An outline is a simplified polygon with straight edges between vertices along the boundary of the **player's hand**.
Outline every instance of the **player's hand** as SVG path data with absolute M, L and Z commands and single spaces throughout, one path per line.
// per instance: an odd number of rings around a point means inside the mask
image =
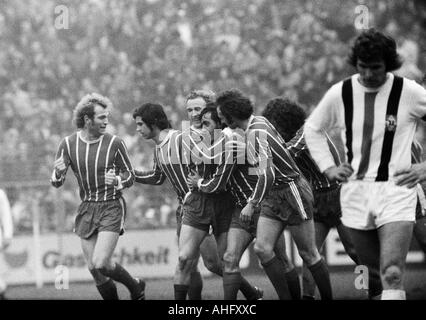
M 395 173 L 394 176 L 396 179 L 395 184 L 399 186 L 405 186 L 409 188 L 414 188 L 417 184 L 426 180 L 426 164 L 424 163 L 417 163 L 419 164 L 414 164 L 408 169 L 404 170 L 400 170 Z
M 118 182 L 117 178 L 115 174 L 115 170 L 113 169 L 111 169 L 106 173 L 105 178 L 105 183 L 108 185 L 117 185 L 118 183 Z
M 352 175 L 354 171 L 350 164 L 345 162 L 346 163 L 343 163 L 338 166 L 334 166 L 329 168 L 324 171 L 324 173 L 330 181 L 332 181 L 347 182 L 348 178 Z
M 63 155 L 63 149 L 61 155 L 58 159 L 55 160 L 54 165 L 54 166 L 56 177 L 60 177 L 66 170 L 66 164 Z
M 246 205 L 241 211 L 240 216 L 241 221 L 244 223 L 249 223 L 251 220 L 255 210 L 254 206 L 249 202 Z
M 187 178 L 187 182 L 191 190 L 197 189 L 198 187 L 198 182 L 201 178 L 201 177 L 197 172 L 193 171 L 192 170 L 190 174 Z

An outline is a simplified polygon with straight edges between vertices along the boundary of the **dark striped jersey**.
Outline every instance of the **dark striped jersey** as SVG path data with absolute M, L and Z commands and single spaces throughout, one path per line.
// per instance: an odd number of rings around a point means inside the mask
M 210 155 L 211 159 L 218 163 L 217 167 L 212 176 L 204 179 L 198 183 L 198 187 L 201 192 L 208 193 L 230 190 L 238 206 L 243 207 L 246 205 L 248 200 L 254 192 L 259 177 L 250 170 L 255 170 L 255 167 L 249 164 L 244 153 L 239 154 L 237 144 L 241 143 L 245 145 L 244 137 L 232 133 L 231 129 L 224 129 L 220 137 L 214 142 L 209 151 L 212 153 L 205 153 L 206 158 Z
M 121 197 L 121 191 L 117 188 L 111 185 L 105 184 L 105 175 L 110 169 L 114 170 L 116 175 L 122 177 L 121 181 L 123 188 L 129 187 L 133 184 L 134 178 L 133 168 L 130 162 L 127 149 L 122 139 L 114 135 L 106 134 L 102 135 L 99 139 L 92 141 L 87 141 L 83 140 L 79 131 L 62 140 L 57 151 L 56 158 L 57 159 L 63 156 L 67 169 L 71 167 L 77 179 L 80 191 L 80 197 L 82 201 L 93 201 L 97 202 L 118 199 Z M 66 170 L 61 177 L 56 180 L 54 172 L 52 176 L 52 186 L 59 187 L 65 182 Z
M 183 163 L 182 154 L 182 132 L 175 130 L 169 130 L 167 135 L 160 144 L 155 146 L 154 155 L 154 165 L 153 170 L 147 171 L 141 171 L 135 170 L 135 181 L 142 184 L 161 185 L 165 180 L 167 178 L 176 192 L 179 201 L 183 202 L 185 196 L 190 190 L 186 180 L 189 174 L 189 166 Z
M 249 200 L 255 205 L 262 201 L 271 186 L 278 186 L 289 185 L 293 187 L 294 181 L 300 177 L 300 172 L 290 153 L 286 148 L 284 140 L 275 128 L 265 117 L 259 116 L 250 116 L 246 133 L 246 150 L 248 163 L 256 168 L 256 173 L 259 178 L 255 190 Z
M 349 180 L 382 181 L 393 180 L 395 172 L 408 169 L 411 165 L 411 146 L 419 120 L 426 120 L 426 90 L 412 80 L 395 76 L 391 73 L 387 73 L 387 78 L 384 84 L 376 89 L 368 88 L 360 84 L 358 74 L 336 84 L 329 89 L 305 123 L 305 139 L 313 158 L 322 172 L 334 165 L 334 161 L 327 147 L 326 139 L 323 133 L 332 130 L 339 131 L 345 146 L 345 162 L 350 163 L 354 171 Z
M 297 131 L 295 136 L 288 142 L 286 144 L 287 148 L 292 155 L 298 167 L 304 176 L 307 178 L 311 185 L 313 190 L 319 190 L 323 189 L 334 188 L 340 184 L 336 181 L 330 181 L 319 169 L 315 162 L 312 158 L 308 149 L 305 142 L 304 133 L 303 127 Z M 337 166 L 341 164 L 339 153 L 337 148 L 331 140 L 327 134 L 327 140 L 330 151 L 332 154 L 335 162 Z

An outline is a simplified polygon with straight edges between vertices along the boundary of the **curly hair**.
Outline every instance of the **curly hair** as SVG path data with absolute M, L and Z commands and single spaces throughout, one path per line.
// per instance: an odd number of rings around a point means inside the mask
M 153 131 L 153 125 L 157 127 L 161 130 L 172 128 L 166 114 L 165 113 L 163 108 L 160 104 L 150 103 L 145 103 L 139 107 L 135 108 L 133 112 L 133 119 L 136 119 L 137 116 L 141 117 L 144 123 Z
M 397 52 L 397 47 L 394 39 L 372 28 L 363 32 L 356 38 L 348 58 L 348 63 L 356 68 L 358 59 L 359 59 L 365 62 L 377 61 L 383 59 L 386 67 L 386 71 L 393 71 L 399 69 L 402 64 L 402 60 L 400 56 Z
M 186 98 L 186 101 L 198 98 L 202 98 L 206 103 L 207 104 L 215 101 L 216 95 L 213 91 L 205 89 L 200 89 L 202 90 L 194 90 L 190 92 Z
M 299 128 L 303 126 L 307 115 L 303 109 L 299 106 L 297 102 L 291 100 L 286 98 L 276 98 L 269 101 L 266 106 L 262 114 L 266 118 L 270 121 L 272 125 L 276 128 L 285 141 L 291 140 L 294 136 Z
M 111 101 L 108 98 L 97 93 L 92 93 L 84 96 L 78 103 L 73 112 L 73 118 L 76 125 L 78 129 L 84 128 L 85 123 L 84 118 L 86 115 L 93 120 L 95 112 L 95 105 L 99 105 L 105 109 L 111 109 L 113 105 Z
M 249 98 L 243 95 L 239 90 L 235 89 L 231 89 L 223 92 L 217 98 L 216 102 L 221 112 L 228 122 L 232 122 L 232 117 L 237 119 L 244 120 L 248 119 L 253 113 L 253 105 Z

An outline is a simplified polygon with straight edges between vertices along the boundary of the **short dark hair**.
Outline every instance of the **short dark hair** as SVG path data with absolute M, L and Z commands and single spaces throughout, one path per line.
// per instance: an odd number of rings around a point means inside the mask
M 383 59 L 386 67 L 386 71 L 393 71 L 399 69 L 402 64 L 402 60 L 400 56 L 397 52 L 397 47 L 394 39 L 380 32 L 373 28 L 372 28 L 363 32 L 356 38 L 348 58 L 348 63 L 356 68 L 358 59 L 367 62 L 377 61 L 378 60 Z
M 237 119 L 244 120 L 248 119 L 253 113 L 253 105 L 249 98 L 243 95 L 239 90 L 235 89 L 231 89 L 220 93 L 216 101 L 219 108 L 224 117 L 230 122 L 232 122 L 232 117 Z
M 141 117 L 143 122 L 153 131 L 153 126 L 155 126 L 162 130 L 169 128 L 171 128 L 169 121 L 165 113 L 162 105 L 154 103 L 145 103 L 133 111 L 133 117 L 135 120 L 137 116 Z
M 210 103 L 201 111 L 200 115 L 200 119 L 202 119 L 202 118 L 205 114 L 210 113 L 211 117 L 211 119 L 217 123 L 219 129 L 220 128 L 222 127 L 222 124 L 217 112 L 217 108 L 215 103 L 213 102 L 211 103 Z
M 75 108 L 73 112 L 73 118 L 76 125 L 78 129 L 84 128 L 85 123 L 84 118 L 86 115 L 93 120 L 95 112 L 95 105 L 99 105 L 105 109 L 112 108 L 112 102 L 106 97 L 96 93 L 92 93 L 84 96 L 78 103 Z
M 262 114 L 266 118 L 270 121 L 272 125 L 276 128 L 285 141 L 291 140 L 295 135 L 298 129 L 303 126 L 306 118 L 306 113 L 298 103 L 292 100 L 285 98 L 276 98 L 269 101 L 266 106 Z

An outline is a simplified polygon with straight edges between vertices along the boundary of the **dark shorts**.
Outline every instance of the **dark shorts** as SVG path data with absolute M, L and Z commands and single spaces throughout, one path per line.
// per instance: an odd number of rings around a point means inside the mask
M 225 192 L 217 194 L 207 194 L 196 192 L 192 192 L 186 199 L 185 202 L 182 206 L 182 224 L 188 225 L 195 228 L 208 232 L 211 225 L 213 230 L 213 234 L 217 236 L 224 232 L 228 232 L 235 204 L 232 197 L 229 192 Z M 177 233 L 180 234 L 180 229 Z
M 124 199 L 120 198 L 121 199 L 98 202 L 90 202 L 86 201 L 81 203 L 77 211 L 77 215 L 75 219 L 74 231 L 81 239 L 87 239 L 98 232 L 105 231 L 115 232 L 121 235 L 124 233 L 124 223 L 126 215 L 126 205 Z
M 232 216 L 232 220 L 231 223 L 230 228 L 241 229 L 245 230 L 248 233 L 254 238 L 256 238 L 257 225 L 260 214 L 260 208 L 256 209 L 254 213 L 250 222 L 249 223 L 245 223 L 241 221 L 240 216 L 242 209 L 241 207 L 236 207 Z
M 323 223 L 329 228 L 336 227 L 341 224 L 341 216 L 340 195 L 340 191 L 341 187 L 337 185 L 337 187 L 329 189 L 324 189 L 313 191 L 314 199 L 314 206 L 313 217 L 315 222 Z
M 265 197 L 261 204 L 261 211 L 260 215 L 264 217 L 282 222 L 285 226 L 290 225 L 300 225 L 303 221 L 312 219 L 313 215 L 313 197 L 310 185 L 305 178 L 302 177 L 297 180 L 283 186 L 276 187 L 272 187 L 269 193 Z

